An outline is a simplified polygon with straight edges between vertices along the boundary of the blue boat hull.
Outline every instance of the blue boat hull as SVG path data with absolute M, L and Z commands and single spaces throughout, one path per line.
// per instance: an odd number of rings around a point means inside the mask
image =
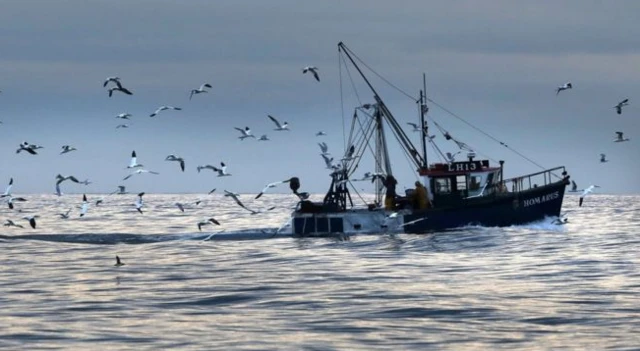
M 473 201 L 467 201 L 464 205 L 448 208 L 426 210 L 422 212 L 415 212 L 404 216 L 404 223 L 416 222 L 405 226 L 406 233 L 422 233 L 432 231 L 442 230 L 471 225 L 498 227 L 524 224 L 541 220 L 547 217 L 560 215 L 566 185 L 560 182 L 553 184 L 516 193 L 497 194 L 488 199 L 477 199 Z

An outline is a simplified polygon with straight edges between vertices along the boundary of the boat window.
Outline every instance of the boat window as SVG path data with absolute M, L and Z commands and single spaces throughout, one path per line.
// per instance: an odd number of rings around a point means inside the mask
M 436 178 L 435 181 L 435 190 L 437 194 L 450 193 L 451 191 L 451 183 L 449 178 Z
M 457 188 L 456 189 L 460 191 L 462 190 L 466 190 L 467 188 L 467 183 L 466 176 L 462 175 L 460 175 L 456 177 L 456 184 Z
M 481 176 L 471 176 L 470 178 L 469 189 L 471 190 L 475 190 L 479 189 L 481 181 Z

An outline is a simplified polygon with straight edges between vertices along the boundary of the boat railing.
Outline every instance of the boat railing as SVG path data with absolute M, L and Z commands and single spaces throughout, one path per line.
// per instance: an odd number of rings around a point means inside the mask
M 554 168 L 522 176 L 506 179 L 496 185 L 496 189 L 498 193 L 503 192 L 520 192 L 551 184 L 560 181 L 564 181 L 566 173 L 564 166 Z M 563 174 L 559 177 L 558 173 Z

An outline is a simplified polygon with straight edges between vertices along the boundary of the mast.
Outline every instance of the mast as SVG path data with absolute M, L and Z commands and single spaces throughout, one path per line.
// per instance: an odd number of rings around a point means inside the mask
M 429 138 L 428 131 L 428 126 L 425 117 L 428 111 L 427 101 L 426 94 L 426 75 L 427 74 L 423 73 L 423 90 L 420 91 L 420 104 L 421 126 L 422 140 L 423 162 L 423 168 L 428 168 L 427 154 L 426 143 L 426 138 Z

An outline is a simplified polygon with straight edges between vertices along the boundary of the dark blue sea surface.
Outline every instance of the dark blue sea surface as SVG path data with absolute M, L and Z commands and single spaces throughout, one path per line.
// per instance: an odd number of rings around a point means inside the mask
M 528 225 L 503 228 L 469 227 L 426 235 L 390 234 L 304 238 L 279 237 L 259 240 L 242 240 L 250 232 L 272 231 L 287 221 L 293 203 L 290 195 L 272 194 L 255 203 L 250 195 L 242 196 L 252 208 L 265 209 L 275 204 L 278 208 L 254 216 L 220 195 L 147 195 L 143 215 L 135 212 L 135 195 L 105 196 L 102 206 L 91 206 L 85 218 L 78 218 L 79 197 L 32 196 L 15 210 L 0 209 L 1 220 L 10 219 L 26 228 L 0 227 L 1 266 L 0 284 L 0 348 L 10 350 L 156 350 L 161 349 L 212 350 L 639 350 L 640 342 L 640 196 L 589 195 L 581 208 L 575 195 L 565 196 L 566 225 L 551 225 L 552 218 Z M 214 216 L 222 225 L 197 228 L 198 220 Z M 223 231 L 239 240 L 203 240 L 211 234 Z M 33 231 L 23 216 L 38 214 L 38 227 Z M 178 201 L 188 204 L 183 214 L 173 204 Z M 115 267 L 115 255 L 119 255 L 125 266 Z M 70 207 L 70 219 L 57 218 Z M 199 199 L 204 201 L 200 205 L 190 204 Z M 91 203 L 101 196 L 90 196 Z

